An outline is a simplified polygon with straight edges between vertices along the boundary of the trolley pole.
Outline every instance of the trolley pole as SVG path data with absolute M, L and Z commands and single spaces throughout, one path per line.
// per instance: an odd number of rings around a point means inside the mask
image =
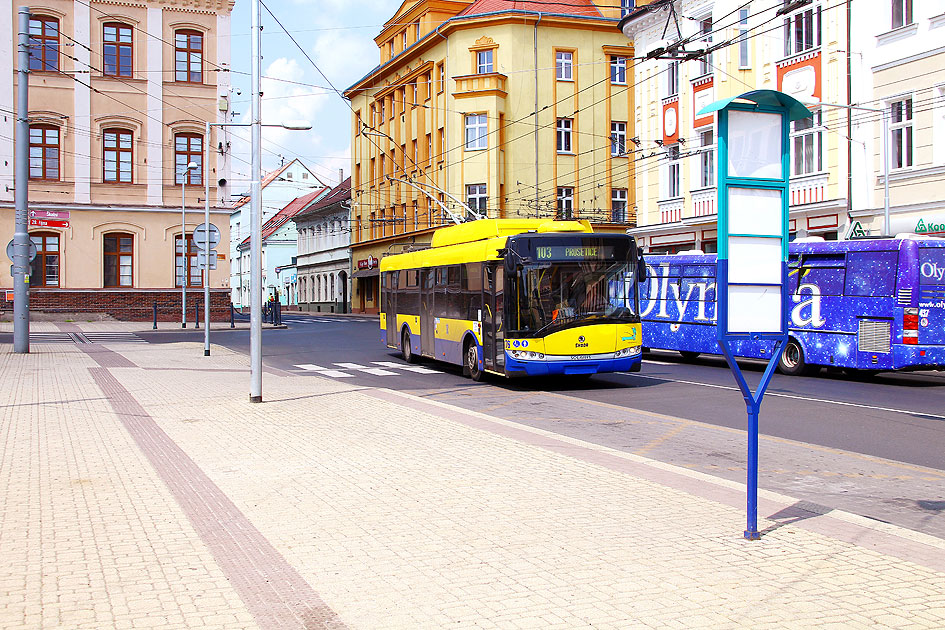
M 14 184 L 15 228 L 13 243 L 14 321 L 14 353 L 29 353 L 29 249 L 30 239 L 28 231 L 29 135 L 28 87 L 29 83 L 29 31 L 30 11 L 29 7 L 21 6 L 19 10 L 17 97 L 15 147 L 15 180 Z

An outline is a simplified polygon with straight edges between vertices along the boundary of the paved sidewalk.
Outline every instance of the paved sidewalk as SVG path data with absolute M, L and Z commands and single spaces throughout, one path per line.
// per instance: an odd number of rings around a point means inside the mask
M 14 355 L 10 344 L 0 345 L 0 493 L 0 628 L 514 628 L 945 628 L 945 541 L 836 511 L 820 515 L 792 498 L 762 492 L 760 542 L 744 541 L 744 489 L 739 484 L 390 390 L 359 388 L 335 380 L 266 371 L 263 404 L 248 403 L 248 358 L 218 346 L 205 358 L 201 343 L 32 344 L 30 355 Z M 130 324 L 35 322 L 33 332 L 133 330 Z

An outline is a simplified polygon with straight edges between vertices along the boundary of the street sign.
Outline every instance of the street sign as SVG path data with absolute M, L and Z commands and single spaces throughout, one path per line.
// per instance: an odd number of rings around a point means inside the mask
M 30 239 L 29 244 L 29 260 L 32 262 L 35 258 L 37 254 L 37 248 L 35 244 Z M 14 241 L 15 240 L 11 239 L 7 246 L 6 251 L 8 257 L 12 262 L 14 251 Z
M 36 210 L 29 210 L 29 218 L 43 219 L 66 220 L 70 219 L 70 211 Z
M 747 524 L 744 537 L 752 541 L 760 538 L 757 523 L 758 443 L 760 405 L 788 337 L 787 323 L 788 319 L 787 269 L 789 210 L 789 130 L 791 121 L 811 117 L 811 112 L 794 98 L 777 91 L 757 90 L 710 104 L 697 113 L 697 118 L 717 112 L 718 144 L 718 219 L 717 294 L 718 342 L 746 403 L 748 417 L 747 496 Z M 771 358 L 756 390 L 752 392 L 735 359 L 731 344 L 752 340 L 774 342 Z
M 200 223 L 195 229 L 193 235 L 193 244 L 199 249 L 203 250 L 207 244 L 207 228 L 205 223 Z M 219 244 L 221 236 L 218 227 L 211 223 L 209 226 L 209 245 L 210 249 L 214 248 Z
M 211 271 L 217 269 L 217 252 L 211 249 L 209 253 L 202 251 L 197 251 L 197 265 L 199 269 L 206 269 L 207 265 L 207 260 L 209 257 Z
M 70 222 L 66 220 L 44 219 L 38 218 L 29 218 L 29 227 L 38 227 L 57 228 L 66 229 L 70 227 Z

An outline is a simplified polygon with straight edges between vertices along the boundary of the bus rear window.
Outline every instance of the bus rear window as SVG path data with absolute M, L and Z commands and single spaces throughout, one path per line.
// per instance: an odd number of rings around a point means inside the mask
M 945 284 L 945 248 L 920 248 L 919 253 L 919 283 L 923 285 L 940 285 Z
M 845 290 L 845 294 L 849 296 L 868 297 L 888 297 L 894 295 L 896 281 L 898 257 L 898 252 L 890 251 L 868 251 L 864 252 L 850 252 L 847 256 L 847 264 Z

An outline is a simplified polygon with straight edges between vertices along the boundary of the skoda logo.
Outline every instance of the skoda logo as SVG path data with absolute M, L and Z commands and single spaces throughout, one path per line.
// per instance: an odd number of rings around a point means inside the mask
M 581 334 L 578 338 L 578 342 L 581 343 L 585 342 L 585 337 L 582 335 Z

